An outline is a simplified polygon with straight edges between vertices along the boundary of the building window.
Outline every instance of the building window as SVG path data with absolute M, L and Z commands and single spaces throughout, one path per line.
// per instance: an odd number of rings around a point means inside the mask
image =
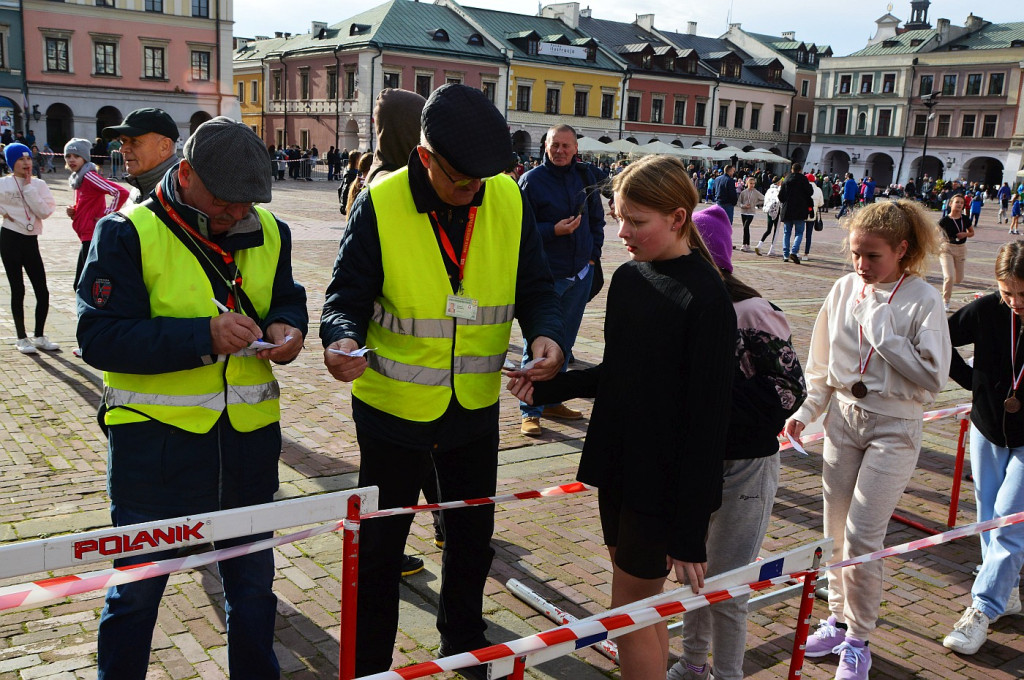
M 695 114 L 694 125 L 702 127 L 705 126 L 705 121 L 707 105 L 706 102 L 697 102 L 695 106 Z
M 942 94 L 946 96 L 952 96 L 956 94 L 957 74 L 952 74 L 943 76 Z
M 165 50 L 161 47 L 144 46 L 144 58 L 143 77 L 149 79 L 166 79 L 165 64 Z
M 891 133 L 890 125 L 891 127 L 892 109 L 883 109 L 878 111 L 876 130 L 876 135 L 880 137 L 889 137 Z
M 601 101 L 601 118 L 610 119 L 614 117 L 614 95 L 610 93 L 603 93 Z
M 925 96 L 932 93 L 933 89 L 934 76 L 930 75 L 922 75 L 920 79 L 919 88 L 919 96 Z
M 773 115 L 773 119 L 772 132 L 780 132 L 782 128 L 783 109 L 779 108 L 776 108 Z
M 840 135 L 846 135 L 848 131 L 848 123 L 849 109 L 840 109 L 836 111 L 835 128 L 835 134 Z
M 244 102 L 245 86 L 244 80 L 237 83 L 237 98 L 240 103 Z
M 653 98 L 651 106 L 651 116 L 650 123 L 660 123 L 664 122 L 664 99 L 658 98 Z
M 850 75 L 841 75 L 839 82 L 839 94 L 850 94 L 851 90 L 852 76 Z
M 966 84 L 965 95 L 971 96 L 972 95 L 980 95 L 982 86 L 982 74 L 968 74 Z
M 116 43 L 102 42 L 96 42 L 94 45 L 95 75 L 117 75 L 117 65 L 116 61 L 117 49 Z
M 801 97 L 807 97 L 809 93 L 809 80 L 801 80 Z
M 95 5 L 99 7 L 114 7 L 115 5 L 114 0 L 95 0 Z
M 198 17 L 209 18 L 209 0 L 192 0 L 191 5 L 193 17 Z
M 862 75 L 860 82 L 860 93 L 864 94 L 872 92 L 873 84 L 873 75 Z
M 280 71 L 275 71 L 272 75 L 272 99 L 279 102 L 282 98 L 282 75 Z
M 546 92 L 546 98 L 545 111 L 549 114 L 558 114 L 560 111 L 560 90 L 556 88 L 548 88 Z
M 961 137 L 974 137 L 975 134 L 976 114 L 964 114 L 962 120 Z
M 950 133 L 951 121 L 951 116 L 948 114 L 943 114 L 938 117 L 937 129 L 936 136 L 941 137 L 948 137 Z
M 750 125 L 748 129 L 755 130 L 759 130 L 759 124 L 760 108 L 753 107 L 751 111 Z
M 258 103 L 260 99 L 260 89 L 258 80 L 252 80 L 250 84 L 250 101 L 253 103 Z
M 337 71 L 334 69 L 330 69 L 326 71 L 327 99 L 332 100 L 337 98 L 338 90 L 338 80 Z
M 996 135 L 997 115 L 992 114 L 983 116 L 982 137 L 995 137 Z
M 310 133 L 308 129 L 302 129 L 299 131 L 300 137 L 300 148 L 304 150 L 309 149 L 310 145 Z
M 278 129 L 274 131 L 276 144 L 277 148 L 281 148 L 285 146 L 286 141 L 285 136 L 285 131 L 282 129 Z
M 653 55 L 649 53 L 641 55 L 641 62 L 642 68 L 650 70 L 653 66 Z
M 534 38 L 530 38 L 527 43 L 527 53 L 530 55 L 538 55 L 539 40 Z
M 728 105 L 720 105 L 718 119 L 718 127 L 724 127 L 728 125 Z
M 56 72 L 69 72 L 69 41 L 65 38 L 56 38 L 48 37 L 45 40 L 46 54 L 46 70 Z
M 345 99 L 356 99 L 356 72 L 353 70 L 345 70 Z
M 192 80 L 201 81 L 210 81 L 210 53 L 205 51 L 191 51 L 191 74 Z
M 796 117 L 796 121 L 795 132 L 799 133 L 803 133 L 807 132 L 807 113 L 798 113 Z
M 531 95 L 532 87 L 530 86 L 520 85 L 517 87 L 516 110 L 523 111 L 529 111 L 531 103 Z
M 883 81 L 882 92 L 888 94 L 892 94 L 895 90 L 896 74 L 892 73 L 883 74 Z
M 927 126 L 927 114 L 918 114 L 915 116 L 913 136 L 923 136 L 926 134 Z
M 488 100 L 493 104 L 495 103 L 496 99 L 496 83 L 492 81 L 482 81 L 482 90 Z
M 7 57 L 8 35 L 6 29 L 0 27 L 0 70 L 5 70 L 8 68 L 7 64 L 8 62 Z
M 588 113 L 588 93 L 585 91 L 575 91 L 574 112 L 574 116 L 586 116 Z
M 384 72 L 383 77 L 383 88 L 387 88 L 398 89 L 400 86 L 400 72 Z
M 734 112 L 734 123 L 733 127 L 737 129 L 742 129 L 743 127 L 745 112 L 745 107 L 741 105 L 736 105 Z
M 446 77 L 446 84 L 452 84 L 459 85 L 463 82 L 461 77 L 454 76 Z
M 673 124 L 678 125 L 685 125 L 686 100 L 676 100 L 674 103 Z
M 866 131 L 866 113 L 862 112 L 858 114 L 857 121 L 857 130 L 862 133 Z
M 1000 73 L 990 74 L 988 93 L 989 96 L 1001 96 L 1003 93 L 1005 74 Z
M 148 12 L 154 12 L 163 13 L 163 0 L 145 0 L 145 5 L 144 9 Z
M 635 122 L 639 120 L 639 114 L 641 98 L 639 95 L 629 95 L 627 102 L 627 120 Z
M 425 98 L 429 97 L 432 91 L 432 75 L 418 74 L 416 77 L 416 92 L 421 96 Z
M 302 100 L 308 100 L 310 97 L 310 78 L 308 69 L 303 69 L 299 71 L 299 98 Z

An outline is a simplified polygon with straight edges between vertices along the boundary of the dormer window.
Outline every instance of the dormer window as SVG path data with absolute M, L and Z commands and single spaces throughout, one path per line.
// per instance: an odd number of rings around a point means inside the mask
M 356 23 L 350 24 L 350 35 L 358 35 L 367 32 L 372 27 L 369 25 L 360 24 Z
M 589 45 L 586 49 L 587 53 L 586 60 L 592 62 L 596 62 L 597 51 L 597 47 L 593 45 Z
M 777 67 L 771 67 L 768 72 L 768 81 L 773 83 L 778 82 L 781 78 L 782 73 L 782 69 Z
M 644 69 L 651 69 L 653 65 L 653 55 L 649 53 L 642 54 L 641 64 Z
M 921 45 L 924 41 L 922 39 L 918 38 L 913 38 L 915 39 L 911 39 L 910 44 L 912 47 L 916 47 Z
M 538 55 L 539 40 L 535 38 L 530 38 L 527 43 L 527 53 L 530 55 Z
M 443 29 L 436 29 L 432 34 L 432 40 L 436 41 L 440 41 L 447 42 L 450 40 L 448 33 Z
M 697 74 L 698 61 L 695 56 L 691 56 L 685 60 L 686 72 L 690 74 Z
M 802 49 L 797 52 L 797 61 L 800 63 L 806 63 L 807 59 L 807 54 L 805 50 Z
M 816 53 L 812 51 L 813 52 L 809 52 L 807 57 L 808 63 L 813 64 L 816 62 Z
M 484 42 L 482 36 L 477 33 L 472 33 L 469 37 L 466 44 L 477 46 L 483 46 Z
M 665 58 L 664 62 L 664 66 L 665 70 L 670 71 L 675 71 L 675 59 L 670 56 Z

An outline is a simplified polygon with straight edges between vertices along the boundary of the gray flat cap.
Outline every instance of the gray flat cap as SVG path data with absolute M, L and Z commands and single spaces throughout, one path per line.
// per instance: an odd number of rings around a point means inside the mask
M 183 151 L 184 157 L 195 170 L 205 186 L 216 199 L 232 203 L 269 203 L 272 197 L 272 178 L 266 147 L 261 139 L 247 126 L 220 115 L 200 125 L 186 142 Z

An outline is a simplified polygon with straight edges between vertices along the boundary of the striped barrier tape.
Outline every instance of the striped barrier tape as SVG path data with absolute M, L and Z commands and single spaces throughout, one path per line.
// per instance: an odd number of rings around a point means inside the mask
M 287 535 L 190 556 L 65 576 L 0 588 L 0 611 L 49 602 L 62 598 L 164 575 L 187 569 L 193 569 L 220 561 L 276 547 L 308 538 L 345 529 L 358 528 L 359 521 L 342 519 Z M 365 514 L 360 520 L 377 517 L 500 503 L 516 500 L 557 497 L 587 491 L 593 488 L 581 483 L 572 483 L 543 489 L 468 500 L 391 509 Z

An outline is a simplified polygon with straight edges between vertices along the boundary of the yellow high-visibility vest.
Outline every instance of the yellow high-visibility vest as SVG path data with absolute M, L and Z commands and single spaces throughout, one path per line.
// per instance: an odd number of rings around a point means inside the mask
M 240 432 L 250 432 L 280 420 L 279 387 L 268 360 L 231 355 L 197 368 L 153 374 L 104 373 L 105 423 L 111 425 L 155 420 L 195 433 L 208 433 L 226 408 L 232 426 Z M 152 211 L 140 204 L 129 208 L 123 213 L 133 224 L 139 236 L 142 256 L 142 273 L 149 296 L 151 317 L 189 318 L 212 317 L 220 313 L 213 301 L 212 285 L 198 260 Z M 269 211 L 256 206 L 264 236 L 264 244 L 260 247 L 238 250 L 233 256 L 244 278 L 244 289 L 261 319 L 269 312 L 274 279 L 281 250 L 281 236 L 276 220 Z
M 504 174 L 488 179 L 482 205 L 478 209 L 465 265 L 461 296 L 475 300 L 478 305 L 476 320 L 446 316 L 446 304 L 452 288 L 429 215 L 417 212 L 409 187 L 408 170 L 403 168 L 369 187 L 380 238 L 384 276 L 383 289 L 375 304 L 365 343 L 376 350 L 367 355 L 368 369 L 353 383 L 353 395 L 377 409 L 410 421 L 427 422 L 440 418 L 454 396 L 465 409 L 480 409 L 496 403 L 501 386 L 501 371 L 507 351 L 515 308 L 516 282 L 522 224 L 522 198 L 516 183 Z M 457 258 L 461 255 L 463 243 L 452 243 Z

